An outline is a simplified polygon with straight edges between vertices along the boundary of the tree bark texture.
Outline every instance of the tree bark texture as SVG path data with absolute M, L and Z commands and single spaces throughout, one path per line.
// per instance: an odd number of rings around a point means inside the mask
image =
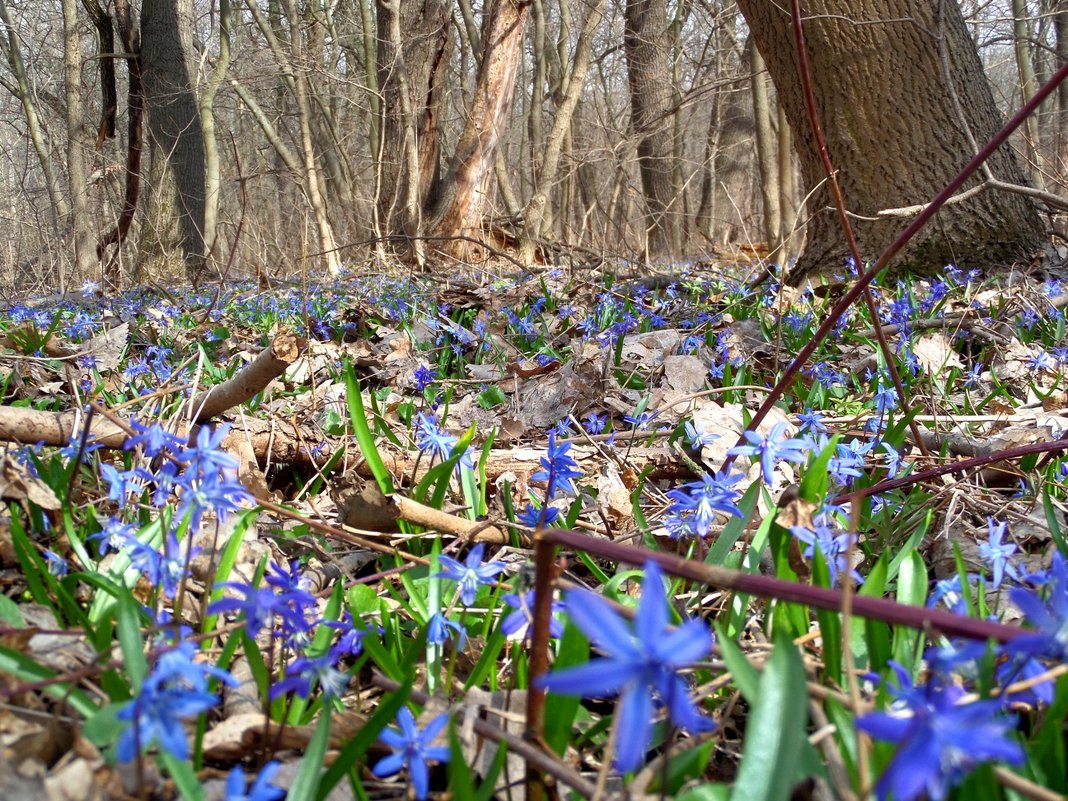
M 523 51 L 522 45 L 525 25 L 529 15 L 530 0 L 495 0 L 481 40 L 482 54 L 474 97 L 438 200 L 432 216 L 431 232 L 434 237 L 477 236 L 488 205 L 488 193 L 492 185 L 495 153 L 506 130 L 517 78 L 518 67 Z M 440 247 L 449 257 L 467 259 L 471 243 L 456 239 L 443 241 Z
M 440 173 L 440 122 L 449 61 L 454 43 L 449 4 L 443 0 L 380 1 L 377 8 L 378 46 L 377 51 L 378 83 L 382 97 L 382 135 L 377 175 L 378 211 L 383 236 L 420 235 L 422 213 L 435 199 Z
M 638 163 L 647 215 L 648 249 L 650 255 L 671 257 L 680 254 L 682 247 L 682 219 L 674 170 L 673 103 L 669 54 L 670 36 L 665 0 L 628 0 L 625 9 L 624 38 L 632 116 L 632 130 L 638 141 L 637 147 Z
M 192 80 L 190 40 L 192 35 L 191 0 L 143 0 L 141 19 L 141 57 L 149 134 L 153 141 L 153 158 L 164 158 L 173 177 L 176 194 L 174 210 L 177 215 L 181 234 L 181 252 L 187 276 L 195 279 L 204 267 L 205 161 L 201 122 Z
M 64 52 L 64 74 L 68 141 L 67 146 L 67 165 L 76 270 L 73 280 L 88 280 L 93 277 L 97 264 L 92 233 L 92 225 L 84 159 L 91 146 L 84 125 L 84 92 L 81 77 L 82 62 L 76 0 L 62 0 Z M 61 293 L 66 291 L 66 277 L 61 269 L 58 286 Z
M 879 210 L 923 203 L 933 198 L 1002 124 L 991 90 L 957 4 L 946 0 L 860 0 L 846 5 L 828 0 L 805 2 L 805 34 L 817 108 L 832 163 L 837 170 L 847 209 L 858 216 L 853 221 L 863 258 L 875 258 L 908 223 L 899 218 L 870 220 Z M 762 0 L 739 0 L 739 4 L 776 86 L 798 149 L 806 192 L 818 187 L 809 201 L 808 243 L 790 279 L 796 282 L 814 275 L 839 272 L 848 253 L 830 198 L 821 161 L 805 109 L 788 7 Z M 1001 268 L 1039 246 L 1043 232 L 1037 212 L 1029 200 L 1012 193 L 985 192 L 943 209 L 934 223 L 921 231 L 895 260 L 892 270 L 931 275 L 952 261 L 966 267 Z M 987 163 L 993 177 L 1018 185 L 1027 180 L 1012 150 L 1006 144 Z

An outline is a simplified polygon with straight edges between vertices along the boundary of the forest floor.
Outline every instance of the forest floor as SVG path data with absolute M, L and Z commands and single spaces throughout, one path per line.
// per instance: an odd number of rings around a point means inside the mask
M 1068 548 L 1062 526 L 1068 471 L 1066 283 L 1023 276 L 993 280 L 949 266 L 940 279 L 871 287 L 886 350 L 866 305 L 849 308 L 752 432 L 746 428 L 840 297 L 848 275 L 811 290 L 745 285 L 743 269 L 683 265 L 667 280 L 561 270 L 505 277 L 354 275 L 332 283 L 264 291 L 246 285 L 15 302 L 0 311 L 0 438 L 9 443 L 0 474 L 0 787 L 3 801 L 421 798 L 666 797 L 689 799 L 922 797 L 1057 798 L 1068 784 L 1063 728 L 1068 712 Z

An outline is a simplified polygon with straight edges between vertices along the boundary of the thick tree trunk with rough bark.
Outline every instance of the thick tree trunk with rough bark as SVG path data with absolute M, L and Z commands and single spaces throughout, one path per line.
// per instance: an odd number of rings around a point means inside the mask
M 394 0 L 387 2 L 379 1 L 377 8 L 377 80 L 382 96 L 381 154 L 376 154 L 377 168 L 376 180 L 378 225 L 384 237 L 420 234 L 423 210 L 435 200 L 440 174 L 440 130 L 441 107 L 446 84 L 448 63 L 454 43 L 449 4 L 443 0 Z
M 153 148 L 152 157 L 165 159 L 173 178 L 176 195 L 174 209 L 179 221 L 182 257 L 187 276 L 195 279 L 204 268 L 205 160 L 201 121 L 191 75 L 190 41 L 192 34 L 192 15 L 191 0 L 143 0 L 141 19 L 141 56 L 148 126 Z M 166 209 L 166 202 L 157 206 Z
M 492 184 L 495 154 L 508 123 L 522 50 L 523 35 L 530 8 L 530 0 L 497 0 L 487 12 L 490 16 L 481 39 L 481 60 L 474 97 L 446 177 L 442 185 L 442 193 L 433 212 L 430 230 L 433 237 L 477 237 L 487 206 L 487 197 Z M 443 239 L 437 246 L 452 258 L 463 259 L 468 257 L 472 242 L 460 239 Z
M 816 101 L 829 152 L 838 175 L 864 258 L 875 258 L 909 222 L 906 218 L 869 219 L 881 210 L 929 202 L 998 129 L 1002 120 L 957 3 L 920 0 L 861 0 L 847 4 L 822 0 L 805 2 L 805 32 Z M 1043 233 L 1037 212 L 1027 198 L 989 190 L 943 210 L 894 261 L 893 270 L 931 274 L 952 261 L 967 267 L 1002 268 L 1039 246 Z M 761 0 L 738 0 L 763 56 L 795 135 L 806 192 L 826 179 L 805 110 L 788 6 Z M 810 199 L 807 245 L 792 275 L 792 281 L 839 271 L 848 253 L 826 188 L 821 186 Z M 993 178 L 1017 184 L 1027 180 L 1012 150 L 1005 145 L 987 163 Z
M 624 39 L 631 103 L 633 132 L 638 137 L 637 154 L 647 214 L 648 248 L 650 255 L 671 257 L 680 253 L 682 248 L 682 222 L 675 168 L 672 117 L 674 113 L 669 59 L 670 37 L 665 0 L 627 0 L 625 14 Z

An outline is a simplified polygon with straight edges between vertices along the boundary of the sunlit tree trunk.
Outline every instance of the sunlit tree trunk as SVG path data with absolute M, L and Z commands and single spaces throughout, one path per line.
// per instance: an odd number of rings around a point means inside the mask
M 90 151 L 92 145 L 85 128 L 83 100 L 85 92 L 81 79 L 82 63 L 76 0 L 62 0 L 64 53 L 64 68 L 67 130 L 67 166 L 75 260 L 75 270 L 72 281 L 87 281 L 95 276 L 97 263 L 84 160 L 85 154 Z M 67 278 L 61 266 L 57 283 L 60 292 L 66 292 Z
M 442 193 L 435 205 L 429 230 L 434 237 L 478 236 L 488 204 L 488 194 L 492 185 L 495 154 L 507 125 L 522 51 L 523 36 L 531 0 L 494 0 L 482 38 L 482 55 L 474 97 L 442 187 Z M 452 258 L 465 259 L 472 243 L 454 238 L 441 240 L 436 245 Z

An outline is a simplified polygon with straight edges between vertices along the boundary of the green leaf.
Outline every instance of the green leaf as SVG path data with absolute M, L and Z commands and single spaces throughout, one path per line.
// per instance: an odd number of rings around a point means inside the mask
M 241 512 L 238 516 L 220 558 L 214 578 L 215 589 L 211 593 L 209 604 L 223 598 L 225 590 L 217 585 L 227 581 L 237 558 L 241 546 L 244 542 L 246 531 L 259 512 L 259 508 Z M 210 614 L 205 616 L 201 629 L 203 633 L 215 631 L 218 618 L 218 614 Z
M 344 367 L 344 376 L 349 409 L 355 435 L 363 455 L 383 494 L 388 495 L 394 491 L 390 475 L 377 449 L 374 436 L 368 425 L 359 384 L 352 363 L 347 361 Z
M 753 705 L 759 700 L 761 674 L 749 661 L 739 646 L 719 629 L 716 641 L 722 652 L 728 671 L 732 674 L 735 684 L 747 702 Z
M 453 797 L 461 799 L 472 799 L 475 795 L 475 790 L 473 774 L 470 766 L 469 766 L 454 724 L 450 722 L 448 729 L 448 737 L 451 757 L 447 765 L 450 792 Z
M 723 784 L 717 783 L 715 784 L 706 784 L 691 789 L 687 791 L 682 795 L 677 797 L 676 801 L 727 801 L 730 797 L 730 786 Z
M 563 755 L 571 736 L 573 723 L 581 702 L 580 696 L 564 696 L 552 695 L 552 713 L 546 716 L 544 731 L 545 741 L 556 754 Z M 567 622 L 560 643 L 558 655 L 554 665 L 554 670 L 586 663 L 589 657 L 589 645 L 587 639 L 579 629 Z
M 841 618 L 838 611 L 819 609 L 815 611 L 819 623 L 823 648 L 823 659 L 826 675 L 833 681 L 839 684 L 842 680 L 842 645 Z M 831 587 L 830 572 L 822 552 L 816 549 L 815 557 L 812 561 L 813 578 L 816 585 L 822 587 Z
M 29 657 L 0 645 L 0 672 L 9 673 L 26 682 L 35 682 L 54 679 L 57 674 L 50 669 L 42 666 Z M 98 707 L 82 690 L 73 688 L 67 681 L 46 685 L 44 692 L 54 698 L 70 705 L 80 714 L 86 717 L 96 714 Z
M 1049 485 L 1046 485 L 1042 493 L 1043 506 L 1046 520 L 1053 539 L 1058 549 L 1063 556 L 1068 556 L 1068 543 L 1061 526 L 1060 518 L 1050 492 Z
M 928 582 L 927 570 L 922 557 L 918 551 L 912 551 L 908 558 L 902 563 L 897 582 L 897 599 L 900 603 L 915 606 L 924 606 L 927 598 Z M 894 628 L 893 643 L 893 652 L 895 660 L 911 668 L 918 656 L 917 648 L 921 637 L 920 632 L 901 626 Z
M 791 640 L 780 632 L 776 634 L 774 648 L 760 681 L 759 696 L 748 721 L 742 759 L 731 797 L 732 801 L 787 801 L 798 778 L 797 765 L 806 737 L 807 712 L 806 707 L 808 697 L 805 671 L 800 653 Z
M 25 621 L 17 604 L 7 596 L 0 594 L 0 622 L 10 626 L 22 627 L 25 626 Z
M 119 597 L 117 612 L 117 633 L 125 667 L 132 687 L 141 687 L 148 672 L 148 665 L 144 653 L 144 641 L 141 626 L 141 617 L 138 605 L 129 593 L 125 593 Z
M 754 482 L 743 496 L 738 505 L 745 515 L 742 517 L 731 517 L 710 549 L 705 561 L 709 564 L 722 565 L 745 530 L 756 506 L 760 489 L 759 482 Z
M 710 739 L 705 742 L 676 754 L 672 756 L 663 772 L 658 771 L 649 788 L 650 792 L 665 792 L 670 795 L 676 794 L 687 781 L 698 779 L 703 776 L 716 743 L 715 739 Z M 662 783 L 662 779 L 667 780 Z
M 380 732 L 395 719 L 398 711 L 406 702 L 414 680 L 400 681 L 401 687 L 396 693 L 384 697 L 374 712 L 357 734 L 342 747 L 337 757 L 320 779 L 316 801 L 324 801 L 333 789 L 350 770 L 356 770 L 366 751 L 376 740 Z M 288 797 L 286 801 L 292 801 L 292 797 Z
M 173 779 L 183 801 L 202 801 L 205 796 L 204 788 L 199 780 L 193 767 L 189 761 L 178 759 L 164 749 L 161 749 L 158 756 L 159 760 Z
M 329 743 L 331 704 L 325 703 L 322 708 L 320 720 L 300 762 L 300 767 L 286 797 L 287 801 L 314 801 L 321 781 L 320 772 Z

